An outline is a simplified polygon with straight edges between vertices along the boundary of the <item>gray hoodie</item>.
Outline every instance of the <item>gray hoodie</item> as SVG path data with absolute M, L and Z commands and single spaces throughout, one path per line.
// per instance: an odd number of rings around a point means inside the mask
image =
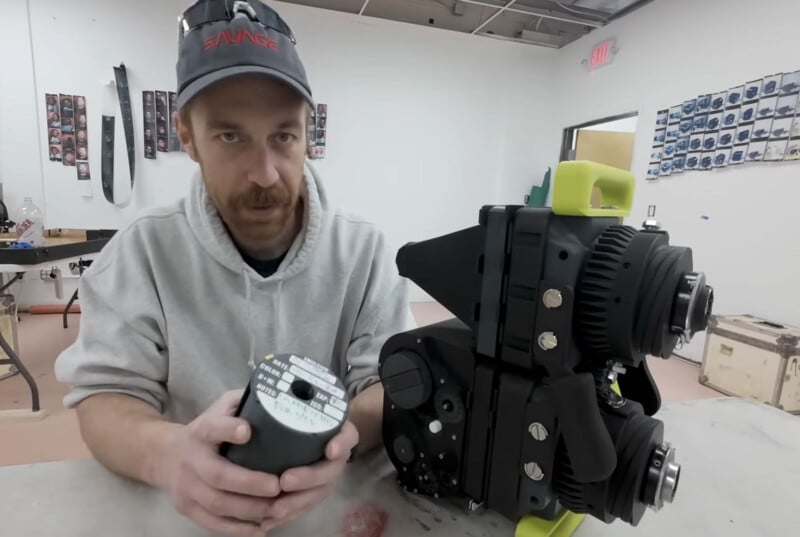
M 55 368 L 57 379 L 74 386 L 63 402 L 69 408 L 95 393 L 108 392 L 126 393 L 149 403 L 171 420 L 187 424 L 226 390 L 246 387 L 254 359 L 269 353 L 292 353 L 307 356 L 332 369 L 343 380 L 351 397 L 378 379 L 378 353 L 390 335 L 415 327 L 409 308 L 406 282 L 398 274 L 393 255 L 382 233 L 372 224 L 333 208 L 314 169 L 306 166 L 307 197 L 304 227 L 275 274 L 265 279 L 244 262 L 211 201 L 199 174 L 194 178 L 189 196 L 172 206 L 147 212 L 115 235 L 80 279 L 81 324 L 77 340 L 58 357 Z

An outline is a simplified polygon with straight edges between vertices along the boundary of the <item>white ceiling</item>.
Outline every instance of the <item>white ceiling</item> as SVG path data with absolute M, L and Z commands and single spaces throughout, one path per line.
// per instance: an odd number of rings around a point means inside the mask
M 533 45 L 559 48 L 577 39 L 596 28 L 602 26 L 653 0 L 282 0 L 291 3 L 385 19 L 423 25 L 500 39 L 512 40 Z

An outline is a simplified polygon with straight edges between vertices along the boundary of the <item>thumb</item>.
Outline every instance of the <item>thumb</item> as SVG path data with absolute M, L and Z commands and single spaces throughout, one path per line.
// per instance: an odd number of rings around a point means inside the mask
M 226 392 L 210 405 L 208 409 L 203 413 L 205 414 L 219 416 L 234 416 L 245 391 L 243 388 Z
M 221 416 L 208 414 L 202 415 L 192 424 L 192 433 L 202 442 L 215 446 L 223 443 L 240 444 L 246 443 L 251 438 L 251 429 L 248 423 L 242 419 L 229 416 Z

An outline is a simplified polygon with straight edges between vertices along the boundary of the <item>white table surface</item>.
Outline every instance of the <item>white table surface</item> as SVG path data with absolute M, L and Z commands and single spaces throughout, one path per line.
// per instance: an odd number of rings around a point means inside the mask
M 800 506 L 800 418 L 754 402 L 727 398 L 666 405 L 657 416 L 665 421 L 667 439 L 675 445 L 683 469 L 676 500 L 658 513 L 648 511 L 637 528 L 618 522 L 608 526 L 588 516 L 575 533 L 576 537 L 636 536 L 649 537 L 779 537 L 799 534 L 795 513 Z M 91 460 L 84 460 L 5 467 L 0 469 L 0 535 L 12 537 L 164 537 L 199 537 L 210 536 L 176 514 L 165 496 L 116 477 Z M 381 456 L 353 466 L 341 482 L 338 493 L 301 520 L 269 534 L 283 537 L 316 536 L 343 536 L 340 526 L 347 513 L 367 503 L 385 511 L 389 515 L 383 537 L 415 535 L 458 537 L 514 536 L 514 526 L 494 513 L 481 512 L 468 515 L 425 498 L 402 496 L 395 483 L 392 468 L 385 457 Z

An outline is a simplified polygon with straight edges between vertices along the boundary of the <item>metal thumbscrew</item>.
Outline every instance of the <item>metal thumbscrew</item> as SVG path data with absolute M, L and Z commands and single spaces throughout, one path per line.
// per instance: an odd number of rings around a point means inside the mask
M 527 476 L 531 479 L 535 481 L 540 481 L 544 478 L 544 474 L 542 469 L 537 463 L 533 462 L 525 463 L 524 469 Z
M 548 289 L 543 295 L 543 301 L 545 305 L 549 309 L 553 309 L 561 307 L 563 303 L 563 299 L 562 295 L 560 291 L 556 289 Z
M 539 422 L 535 422 L 529 426 L 528 430 L 531 435 L 535 440 L 539 441 L 543 441 L 547 439 L 548 435 L 548 431 L 546 427 Z
M 558 341 L 556 336 L 553 332 L 544 332 L 539 336 L 538 341 L 539 346 L 544 350 L 550 350 L 555 349 L 558 345 Z

